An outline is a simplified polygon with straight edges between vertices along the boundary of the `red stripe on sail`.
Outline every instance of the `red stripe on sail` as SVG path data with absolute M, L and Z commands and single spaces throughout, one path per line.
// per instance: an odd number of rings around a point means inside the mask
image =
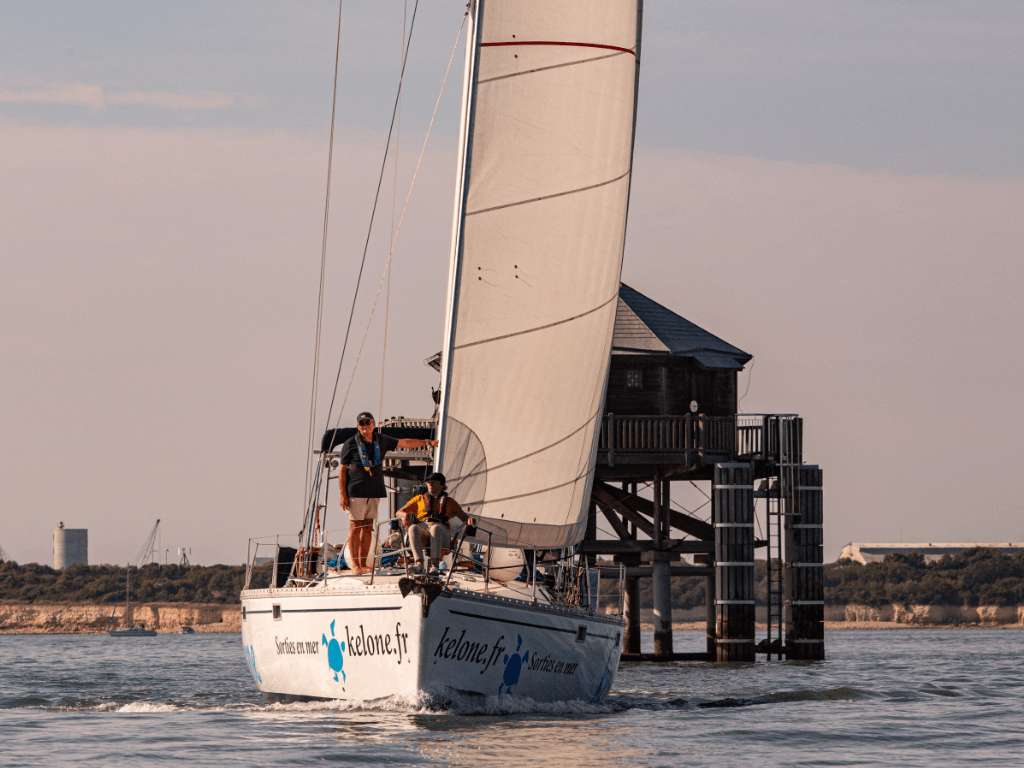
M 514 46 L 530 45 L 541 46 L 560 46 L 581 47 L 603 49 L 611 50 L 636 55 L 634 50 L 617 46 L 602 44 L 575 42 L 549 41 L 509 41 L 507 42 L 499 42 L 481 43 L 481 47 Z

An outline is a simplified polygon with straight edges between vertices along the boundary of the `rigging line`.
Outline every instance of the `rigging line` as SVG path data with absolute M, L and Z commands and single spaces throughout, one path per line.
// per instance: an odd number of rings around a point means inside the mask
M 535 68 L 518 72 L 511 73 L 481 80 L 476 83 L 479 85 L 520 76 L 561 68 L 602 60 L 622 55 L 621 50 L 616 52 L 590 58 Z
M 387 282 L 382 359 L 380 400 L 378 416 L 383 418 L 383 408 L 385 381 L 387 345 L 387 336 L 389 324 L 390 292 L 391 276 L 389 271 Z M 394 172 L 390 237 L 394 239 L 395 229 L 395 216 L 397 205 L 397 192 L 399 161 L 400 131 L 401 119 L 401 99 L 399 99 L 395 144 Z M 408 0 L 404 0 L 403 7 L 403 23 L 400 50 L 400 60 L 404 52 Z
M 752 357 L 750 361 L 750 367 L 748 371 L 748 380 L 746 388 L 743 395 L 740 398 L 737 404 L 737 410 L 741 415 L 743 412 L 740 406 L 741 406 L 743 400 L 749 391 L 752 376 L 752 372 L 756 358 Z
M 517 206 L 551 199 L 591 190 L 614 183 L 624 178 L 630 174 L 630 169 L 627 169 L 624 173 L 614 178 L 583 187 L 566 191 L 559 192 L 539 197 L 504 204 L 466 213 L 466 217 Z
M 313 519 L 313 515 L 317 508 L 320 490 L 323 480 L 322 472 L 323 464 L 316 462 L 314 469 L 311 493 L 311 503 L 307 505 L 307 510 L 303 519 L 303 525 L 298 537 L 300 542 L 300 546 L 306 536 L 306 532 Z
M 674 500 L 670 500 L 670 506 L 675 506 L 676 508 L 689 515 L 693 515 L 691 511 L 680 503 Z M 708 502 L 706 501 L 694 510 L 699 509 L 706 505 Z
M 458 350 L 483 344 L 506 339 L 546 329 L 577 320 L 600 310 L 618 298 L 618 291 L 612 297 L 601 304 L 577 315 L 540 326 L 486 339 L 470 342 L 454 347 L 454 349 Z
M 685 512 L 690 516 L 698 520 L 702 519 L 695 517 L 696 513 L 711 503 L 709 499 L 697 507 L 692 510 L 687 509 L 681 505 L 674 501 L 670 501 L 670 505 L 675 506 L 679 509 Z
M 412 16 L 400 77 L 383 159 L 376 190 L 366 239 L 358 273 L 352 302 L 334 387 L 326 421 L 329 424 L 340 381 L 340 377 L 348 343 L 362 276 L 365 266 L 368 249 L 384 175 L 402 87 L 418 6 L 419 0 L 416 0 Z M 337 421 L 340 423 L 340 413 Z
M 310 490 L 312 477 L 311 467 L 315 435 L 316 413 L 316 404 L 318 392 L 318 379 L 322 329 L 327 244 L 333 152 L 338 76 L 340 53 L 340 38 L 343 0 L 339 0 L 339 8 L 332 104 L 326 191 L 321 256 L 321 266 L 318 293 L 318 305 L 315 338 L 315 345 L 308 442 L 304 483 L 304 497 L 308 497 Z
M 346 392 L 338 416 L 335 427 L 340 424 L 341 417 L 348 399 L 361 356 L 385 279 L 389 274 L 394 250 L 397 238 L 400 233 L 429 138 L 444 90 L 458 44 L 468 14 L 468 10 L 463 19 L 452 52 L 435 107 L 423 143 L 397 229 L 392 240 L 387 261 L 370 313 L 366 329 L 364 333 Z

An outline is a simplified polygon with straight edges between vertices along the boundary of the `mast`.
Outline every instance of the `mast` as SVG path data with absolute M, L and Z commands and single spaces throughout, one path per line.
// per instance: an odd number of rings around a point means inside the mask
M 479 54 L 479 38 L 478 34 L 482 0 L 471 0 L 468 7 L 469 25 L 467 38 L 460 120 L 460 128 L 455 197 L 449 265 L 449 278 L 445 309 L 445 329 L 442 358 L 441 400 L 437 416 L 438 446 L 435 455 L 435 469 L 439 471 L 443 464 L 445 445 L 445 415 L 448 409 L 453 341 L 456 327 L 455 316 L 460 273 L 459 262 L 462 253 L 467 183 L 471 153 L 471 141 L 475 86 L 475 72 Z

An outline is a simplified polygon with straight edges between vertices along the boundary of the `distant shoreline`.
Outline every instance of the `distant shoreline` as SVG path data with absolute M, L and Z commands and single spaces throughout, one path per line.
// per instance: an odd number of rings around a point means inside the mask
M 107 632 L 113 607 L 108 604 L 68 603 L 0 603 L 0 635 L 21 634 L 103 634 Z M 831 631 L 916 629 L 1024 629 L 1024 622 L 1011 620 L 1019 616 L 1018 609 L 1000 609 L 999 613 L 989 612 L 993 621 L 948 621 L 958 618 L 960 609 L 941 606 L 919 606 L 914 610 L 899 612 L 901 620 L 897 621 L 872 617 L 861 619 L 866 613 L 855 606 L 826 609 L 825 629 Z M 132 606 L 133 622 L 163 634 L 176 634 L 186 625 L 199 634 L 239 633 L 241 629 L 241 605 L 235 604 L 184 603 L 149 603 Z M 695 611 L 679 611 L 680 617 L 688 620 L 673 622 L 673 629 L 681 631 L 703 631 L 706 627 L 706 619 L 693 620 Z M 641 630 L 654 631 L 650 611 L 642 611 Z M 124 609 L 120 606 L 115 615 L 114 628 L 124 627 Z M 832 620 L 830 615 L 843 615 L 842 610 L 851 620 Z M 764 631 L 767 625 L 758 621 L 757 630 Z
M 107 632 L 114 606 L 108 604 L 54 603 L 0 603 L 0 635 L 21 634 L 103 634 Z M 237 604 L 183 603 L 153 603 L 149 604 L 132 605 L 133 623 L 164 634 L 178 634 L 182 627 L 189 626 L 198 634 L 227 633 L 241 632 L 241 606 Z M 122 628 L 125 624 L 124 607 L 117 607 L 113 628 Z

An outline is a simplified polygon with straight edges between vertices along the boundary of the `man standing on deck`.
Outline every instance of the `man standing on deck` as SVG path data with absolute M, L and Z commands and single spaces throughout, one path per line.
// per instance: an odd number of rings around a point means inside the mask
M 357 418 L 357 433 L 342 445 L 339 474 L 340 504 L 349 515 L 350 521 L 349 543 L 353 561 L 351 565 L 356 574 L 364 574 L 370 571 L 366 564 L 372 536 L 372 526 L 377 520 L 379 500 L 386 496 L 382 462 L 385 455 L 396 448 L 414 448 L 437 445 L 437 440 L 398 439 L 376 433 L 374 417 L 368 412 L 361 412 Z
M 475 520 L 464 512 L 459 504 L 446 493 L 446 478 L 441 472 L 434 472 L 426 479 L 427 493 L 414 497 L 397 513 L 404 521 L 409 530 L 410 542 L 414 555 L 415 564 L 411 570 L 415 573 L 423 573 L 424 556 L 423 545 L 425 540 L 429 540 L 430 556 L 428 573 L 436 575 L 442 549 L 449 547 L 451 543 L 450 518 L 456 517 L 468 525 L 475 525 Z

